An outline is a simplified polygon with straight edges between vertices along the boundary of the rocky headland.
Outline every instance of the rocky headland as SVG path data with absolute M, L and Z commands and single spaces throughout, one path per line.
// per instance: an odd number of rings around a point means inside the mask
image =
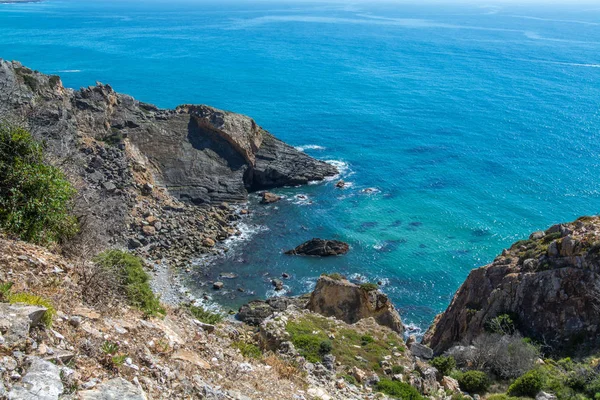
M 510 315 L 519 331 L 525 336 L 544 344 L 547 352 L 570 355 L 592 353 L 598 349 L 600 340 L 600 217 L 583 217 L 571 223 L 555 225 L 546 230 L 532 233 L 529 239 L 516 242 L 488 265 L 472 271 L 459 289 L 445 312 L 438 316 L 423 339 L 437 353 L 442 353 L 454 344 L 469 343 L 479 335 L 486 331 L 486 324 L 494 318 L 504 314 Z
M 44 162 L 59 169 L 76 190 L 71 212 L 79 228 L 68 240 L 51 242 L 44 247 L 20 240 L 12 231 L 0 232 L 0 399 L 20 400 L 97 399 L 295 399 L 438 399 L 451 400 L 535 398 L 541 400 L 591 399 L 600 396 L 600 363 L 597 358 L 600 309 L 600 217 L 586 217 L 540 231 L 506 249 L 489 265 L 473 270 L 444 313 L 437 317 L 420 344 L 415 337 L 405 338 L 401 316 L 376 283 L 355 284 L 336 273 L 321 276 L 312 292 L 296 298 L 278 297 L 243 305 L 235 319 L 197 303 L 161 302 L 160 295 L 170 291 L 172 274 L 158 265 L 185 271 L 195 256 L 215 253 L 225 239 L 239 234 L 235 223 L 249 213 L 244 204 L 250 192 L 320 180 L 338 173 L 333 166 L 314 159 L 275 138 L 248 117 L 200 105 L 184 105 L 166 111 L 119 93 L 104 84 L 78 90 L 64 88 L 59 78 L 28 69 L 17 62 L 0 61 L 0 124 L 23 127 L 43 146 Z M 291 251 L 293 255 L 340 255 L 350 248 L 342 242 L 314 239 Z M 28 139 L 22 129 L 12 138 L 3 130 L 3 140 Z M 277 202 L 278 196 L 265 191 L 263 203 Z M 283 287 L 282 280 L 273 279 L 274 288 Z M 574 357 L 553 360 L 554 354 Z M 158 270 L 151 280 L 146 271 Z

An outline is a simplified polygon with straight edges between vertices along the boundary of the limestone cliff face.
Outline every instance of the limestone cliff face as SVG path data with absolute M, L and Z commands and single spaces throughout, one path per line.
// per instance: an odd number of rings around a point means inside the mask
M 366 318 L 373 317 L 378 324 L 385 326 L 402 335 L 404 330 L 400 317 L 390 300 L 384 294 L 377 290 L 367 290 L 344 279 L 336 279 L 326 276 L 320 277 L 307 305 L 307 309 L 325 316 L 334 317 L 347 323 L 352 324 Z
M 245 200 L 249 190 L 306 183 L 312 180 L 319 180 L 337 173 L 335 167 L 312 158 L 283 143 L 261 128 L 249 117 L 205 106 L 183 105 L 174 110 L 162 110 L 152 105 L 139 102 L 130 96 L 117 93 L 108 85 L 101 84 L 76 91 L 64 88 L 57 76 L 48 76 L 24 67 L 20 63 L 0 60 L 0 118 L 9 119 L 28 126 L 33 134 L 49 143 L 49 150 L 60 158 L 66 156 L 65 151 L 77 152 L 80 142 L 87 138 L 106 141 L 124 137 L 128 145 L 139 150 L 153 170 L 156 182 L 169 190 L 176 198 L 198 204 Z
M 523 334 L 549 346 L 555 352 L 579 350 L 585 352 L 584 346 L 591 349 L 597 348 L 600 344 L 600 217 L 584 217 L 572 223 L 553 226 L 544 232 L 535 232 L 526 240 L 515 243 L 510 249 L 506 250 L 489 265 L 472 271 L 458 291 L 446 311 L 438 316 L 423 339 L 438 354 L 458 342 L 468 342 L 483 332 L 487 321 L 501 314 L 509 313 L 515 315 L 518 330 Z

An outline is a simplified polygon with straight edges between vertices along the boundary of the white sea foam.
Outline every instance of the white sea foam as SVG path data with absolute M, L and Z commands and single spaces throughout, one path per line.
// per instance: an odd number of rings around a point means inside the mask
M 308 145 L 296 146 L 295 149 L 299 151 L 303 152 L 306 150 L 325 150 L 326 148 L 322 146 L 310 144 Z
M 251 237 L 260 232 L 268 231 L 270 229 L 266 226 L 262 225 L 252 225 L 242 222 L 236 225 L 236 227 L 240 234 L 232 236 L 226 239 L 224 243 L 226 247 L 231 247 L 241 242 L 247 241 L 251 239 Z
M 421 327 L 413 323 L 409 322 L 404 324 L 405 330 L 405 335 L 406 337 L 414 335 L 418 338 L 422 337 L 424 333 Z
M 351 280 L 362 282 L 367 282 L 368 280 L 366 276 L 358 273 L 351 274 L 348 278 Z
M 58 73 L 79 73 L 83 71 L 77 69 L 73 69 L 71 70 L 59 70 Z
M 298 194 L 289 199 L 294 203 L 292 204 L 304 206 L 313 204 L 313 202 L 311 198 L 307 195 L 303 194 Z
M 265 294 L 266 298 L 275 297 L 280 297 L 284 296 L 290 292 L 290 288 L 288 285 L 284 285 L 282 290 L 278 291 L 273 288 L 274 289 L 271 289 L 267 290 Z

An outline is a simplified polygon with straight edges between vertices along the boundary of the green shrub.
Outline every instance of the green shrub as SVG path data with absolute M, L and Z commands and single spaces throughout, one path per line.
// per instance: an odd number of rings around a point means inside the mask
M 543 385 L 543 380 L 540 372 L 536 370 L 533 370 L 526 373 L 522 376 L 516 379 L 510 386 L 507 393 L 511 396 L 524 396 L 535 397 L 538 392 L 542 389 Z
M 113 273 L 118 284 L 123 287 L 126 296 L 130 304 L 139 309 L 149 316 L 153 316 L 164 315 L 166 312 L 160 303 L 159 297 L 154 294 L 149 284 L 149 276 L 144 269 L 140 258 L 124 251 L 116 250 L 110 250 L 104 252 L 97 256 L 94 260 L 99 266 Z
M 489 380 L 485 372 L 479 371 L 468 371 L 462 374 L 461 374 L 458 380 L 460 388 L 464 391 L 468 393 L 472 393 L 477 394 L 485 393 L 489 385 Z
M 508 395 L 504 394 L 494 394 L 487 397 L 487 400 L 509 400 L 509 399 Z
M 493 333 L 504 335 L 513 335 L 516 330 L 516 326 L 513 318 L 508 314 L 502 314 L 491 319 L 486 322 L 485 327 L 488 332 Z
M 381 379 L 376 385 L 376 389 L 381 392 L 388 395 L 399 399 L 406 400 L 424 400 L 424 397 L 413 387 L 406 383 L 401 382 L 397 381 L 393 381 L 388 379 Z
M 358 383 L 355 377 L 351 375 L 343 375 L 342 378 L 348 383 L 353 385 L 357 385 Z
M 319 352 L 321 355 L 325 355 L 331 353 L 332 349 L 332 344 L 330 340 L 323 340 L 319 345 Z
M 53 319 L 56 313 L 56 311 L 54 307 L 50 301 L 42 297 L 30 293 L 23 292 L 19 293 L 8 293 L 8 301 L 12 304 L 20 303 L 30 305 L 36 306 L 45 307 L 47 310 L 41 320 L 44 325 L 48 327 L 51 327 Z
M 12 288 L 13 284 L 12 282 L 3 282 L 1 283 L 0 284 L 0 301 L 8 301 L 9 296 L 11 288 Z
M 371 292 L 369 291 L 374 291 L 379 289 L 379 287 L 377 284 L 373 283 L 364 283 L 360 285 L 360 288 L 366 291 Z
M 239 349 L 241 353 L 244 357 L 257 359 L 262 357 L 262 351 L 257 345 L 241 341 L 237 341 L 232 343 L 232 347 Z
M 451 373 L 451 372 L 456 366 L 456 362 L 453 356 L 447 356 L 449 357 L 442 356 L 438 356 L 431 361 L 431 365 L 439 371 L 441 375 L 446 376 Z
M 394 375 L 399 374 L 405 373 L 404 372 L 405 368 L 403 366 L 399 365 L 396 365 L 392 366 L 392 372 Z
M 374 342 L 374 338 L 372 336 L 368 335 L 365 335 L 361 336 L 361 344 L 364 346 L 370 343 L 372 343 Z
M 213 325 L 221 322 L 224 318 L 223 314 L 209 311 L 200 306 L 196 306 L 190 305 L 189 309 L 191 313 L 195 318 L 204 323 Z
M 60 77 L 56 75 L 51 75 L 49 79 L 49 86 L 53 88 L 57 86 L 60 81 Z
M 71 203 L 76 191 L 59 169 L 44 163 L 42 146 L 32 138 L 29 132 L 21 128 L 0 123 L 0 227 L 7 232 L 27 241 L 43 244 L 59 241 L 74 235 L 77 231 L 77 223 L 75 217 L 69 214 Z

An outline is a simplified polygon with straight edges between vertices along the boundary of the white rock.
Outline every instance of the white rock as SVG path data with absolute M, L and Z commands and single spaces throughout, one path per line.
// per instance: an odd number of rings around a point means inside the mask
M 102 383 L 95 389 L 79 392 L 79 398 L 82 400 L 147 400 L 145 393 L 138 387 L 122 378 L 116 378 Z
M 59 396 L 64 390 L 60 375 L 60 370 L 56 365 L 38 358 L 34 358 L 29 368 L 20 383 L 15 384 L 9 394 L 9 400 L 57 400 Z

